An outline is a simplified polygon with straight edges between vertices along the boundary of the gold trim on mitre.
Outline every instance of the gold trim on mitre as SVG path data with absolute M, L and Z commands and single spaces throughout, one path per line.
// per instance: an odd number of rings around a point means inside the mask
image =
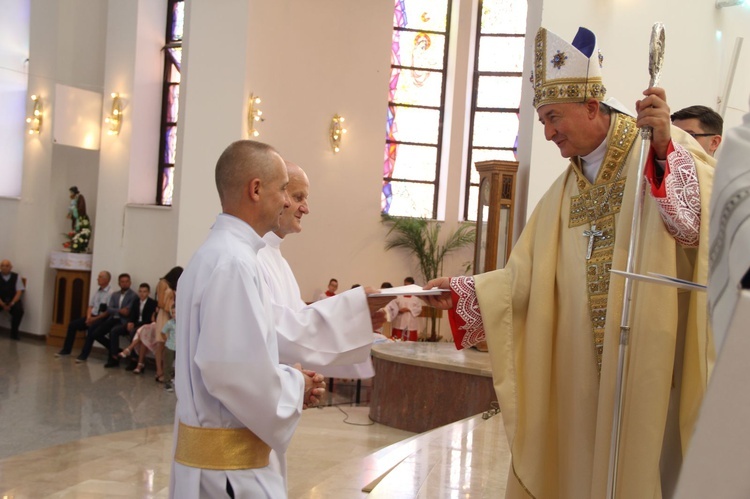
M 598 48 L 595 35 L 585 28 L 580 28 L 576 37 L 586 39 L 592 55 L 587 56 L 573 45 L 565 41 L 557 35 L 543 28 L 539 28 L 535 40 L 534 55 L 534 66 L 531 77 L 534 93 L 533 104 L 536 109 L 546 104 L 559 103 L 580 103 L 592 98 L 603 101 L 607 92 L 603 84 L 601 70 L 603 58 Z

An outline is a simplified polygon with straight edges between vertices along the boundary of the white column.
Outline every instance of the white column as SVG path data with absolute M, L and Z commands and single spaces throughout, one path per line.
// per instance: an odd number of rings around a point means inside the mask
M 186 6 L 180 99 L 180 125 L 178 129 L 178 147 L 176 163 L 174 208 L 178 210 L 177 263 L 185 264 L 202 242 L 220 209 L 214 178 L 215 164 L 222 151 L 233 141 L 246 138 L 245 128 L 246 104 L 249 93 L 247 85 L 248 63 L 247 59 L 249 34 L 248 23 L 250 6 L 248 0 L 225 0 L 221 2 L 187 1 Z
M 108 0 L 102 122 L 112 109 L 112 93 L 119 93 L 123 104 L 122 126 L 119 135 L 109 135 L 107 125 L 102 126 L 99 176 L 98 181 L 97 223 L 94 228 L 94 270 L 110 270 L 115 275 L 124 272 L 130 273 L 135 285 L 144 281 L 152 284 L 174 264 L 176 235 L 165 227 L 173 227 L 174 213 L 170 208 L 144 210 L 130 207 L 129 203 L 151 205 L 155 204 L 156 194 L 163 73 L 163 48 L 165 43 L 166 3 L 149 0 Z

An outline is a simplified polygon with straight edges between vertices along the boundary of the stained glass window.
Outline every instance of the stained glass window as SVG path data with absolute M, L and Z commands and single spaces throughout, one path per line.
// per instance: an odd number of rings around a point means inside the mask
M 394 0 L 391 73 L 384 156 L 381 213 L 396 216 L 435 218 L 437 213 L 437 199 L 444 110 L 447 56 L 448 52 L 451 0 Z
M 495 160 L 515 160 L 518 142 L 518 122 L 524 52 L 524 36 L 526 29 L 527 0 L 479 0 L 479 21 L 477 27 L 471 119 L 470 124 L 466 189 L 464 216 L 465 220 L 476 220 L 479 178 L 475 166 L 476 161 Z
M 181 77 L 181 63 L 184 17 L 184 0 L 168 0 L 166 43 L 164 50 L 165 56 L 164 82 L 162 104 L 158 179 L 156 203 L 160 205 L 172 205 L 172 199 L 174 184 L 174 176 L 175 158 L 177 146 L 177 131 L 179 111 L 179 88 Z

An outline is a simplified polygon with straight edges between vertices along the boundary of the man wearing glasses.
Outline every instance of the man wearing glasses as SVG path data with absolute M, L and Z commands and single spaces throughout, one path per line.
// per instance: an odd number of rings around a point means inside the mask
M 683 109 L 676 112 L 671 115 L 671 120 L 673 124 L 686 132 L 694 138 L 709 155 L 713 157 L 722 140 L 723 124 L 723 120 L 721 116 L 710 108 L 700 105 L 695 105 Z

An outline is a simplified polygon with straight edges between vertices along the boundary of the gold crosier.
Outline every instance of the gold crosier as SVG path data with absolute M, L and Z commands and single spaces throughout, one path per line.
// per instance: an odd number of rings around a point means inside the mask
M 588 297 L 598 374 L 601 375 L 601 369 L 608 294 L 615 239 L 615 214 L 620 211 L 626 179 L 622 171 L 629 151 L 638 133 L 634 118 L 621 113 L 613 112 L 612 116 L 615 122 L 595 184 L 590 184 L 583 174 L 579 157 L 573 161 L 579 193 L 570 200 L 569 228 L 590 224 L 590 230 L 582 234 L 594 241 L 590 258 L 585 260 Z

